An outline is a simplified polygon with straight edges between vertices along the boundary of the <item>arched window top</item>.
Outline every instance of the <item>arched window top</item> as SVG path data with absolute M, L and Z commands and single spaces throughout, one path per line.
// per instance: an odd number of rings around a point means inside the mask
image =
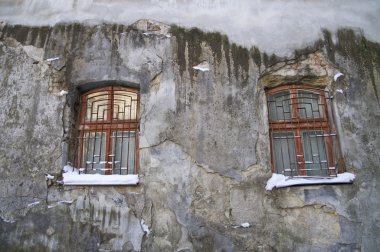
M 267 97 L 269 112 L 269 117 L 270 121 L 293 121 L 319 120 L 326 119 L 325 102 L 326 90 L 306 86 L 290 85 L 288 86 L 282 86 L 267 91 Z
M 137 120 L 138 100 L 138 91 L 134 89 L 122 87 L 109 87 L 107 88 L 101 88 L 89 91 L 81 96 L 81 106 L 82 114 L 86 115 L 81 119 L 87 122 L 107 122 L 114 121 L 133 120 Z

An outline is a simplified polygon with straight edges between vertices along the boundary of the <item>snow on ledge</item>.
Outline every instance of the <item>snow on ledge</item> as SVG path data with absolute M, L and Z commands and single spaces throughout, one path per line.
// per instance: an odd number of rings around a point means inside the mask
M 339 72 L 340 73 L 335 74 L 334 76 L 334 80 L 335 82 L 340 78 L 338 77 L 344 76 L 344 74 Z
M 70 165 L 65 165 L 63 171 L 64 171 L 63 176 L 63 184 L 66 185 L 138 185 L 139 181 L 138 175 L 112 175 L 90 174 L 80 174 L 77 168 L 74 168 Z
M 206 61 L 204 61 L 202 62 L 196 66 L 193 67 L 193 69 L 203 71 L 201 72 L 209 71 L 209 63 Z
M 351 183 L 355 180 L 355 175 L 351 173 L 345 172 L 347 173 L 338 174 L 337 177 L 316 178 L 312 177 L 308 178 L 300 177 L 288 177 L 281 174 L 273 173 L 272 177 L 267 181 L 266 190 L 270 191 L 274 188 L 278 188 L 291 186 L 296 185 L 302 185 L 325 184 L 336 184 Z

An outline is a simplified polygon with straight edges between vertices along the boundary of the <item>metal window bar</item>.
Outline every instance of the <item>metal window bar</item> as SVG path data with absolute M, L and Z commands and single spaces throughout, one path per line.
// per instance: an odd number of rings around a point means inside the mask
M 137 91 L 127 88 L 121 88 L 112 87 L 94 90 L 81 96 L 80 102 L 79 123 L 80 121 L 79 131 L 76 143 L 76 147 L 77 153 L 75 159 L 75 166 L 85 173 L 116 174 L 136 174 L 138 163 L 138 129 L 139 125 L 137 116 L 139 107 L 139 96 Z
M 337 176 L 336 162 L 341 158 L 340 149 L 335 123 L 333 115 L 332 98 L 327 90 L 297 85 L 293 85 L 277 88 L 267 91 L 268 114 L 271 140 L 271 145 L 272 167 L 273 171 L 281 173 L 288 176 L 318 176 L 316 177 Z M 290 117 L 283 116 L 287 113 L 291 113 Z M 294 149 L 295 157 L 290 157 Z M 283 149 L 287 146 L 287 150 Z

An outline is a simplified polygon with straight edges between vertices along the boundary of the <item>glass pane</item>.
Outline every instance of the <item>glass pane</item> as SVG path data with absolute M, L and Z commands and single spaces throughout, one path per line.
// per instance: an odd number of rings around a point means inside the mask
M 88 121 L 107 120 L 108 102 L 108 92 L 106 91 L 101 91 L 103 92 L 98 92 L 90 94 L 87 96 L 87 100 L 86 121 Z
M 137 94 L 132 92 L 124 91 L 115 91 L 114 94 L 114 103 L 113 101 L 114 108 L 113 115 L 113 119 L 119 120 L 123 120 L 136 119 L 137 113 Z
M 323 116 L 322 111 L 322 106 L 320 96 L 319 94 L 302 90 L 298 90 L 298 109 L 300 117 L 301 118 L 303 119 L 320 118 Z
M 113 168 L 113 172 L 116 174 L 134 174 L 135 164 L 135 131 L 116 131 L 118 132 L 113 132 L 112 139 L 113 153 L 114 157 Z
M 81 168 L 83 168 L 89 173 L 104 173 L 105 164 L 106 164 L 105 160 L 106 144 L 106 132 L 88 132 L 84 134 L 84 138 L 82 144 L 82 164 Z
M 328 165 L 326 151 L 325 143 L 323 135 L 323 131 L 306 131 L 302 133 L 303 143 L 304 155 L 305 163 L 305 167 L 307 171 L 307 175 L 312 176 L 324 176 L 328 175 L 327 168 L 328 170 Z
M 269 116 L 271 120 L 287 120 L 291 119 L 291 110 L 292 108 L 291 103 L 290 92 L 288 91 L 282 91 L 276 93 L 269 96 Z
M 294 132 L 274 132 L 272 134 L 273 152 L 275 171 L 277 173 L 288 175 L 297 175 L 297 171 L 296 156 L 295 149 Z

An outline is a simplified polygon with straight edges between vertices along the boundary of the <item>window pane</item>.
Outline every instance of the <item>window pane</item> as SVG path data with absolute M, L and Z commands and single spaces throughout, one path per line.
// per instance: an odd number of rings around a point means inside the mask
M 112 138 L 113 153 L 114 157 L 113 172 L 117 174 L 133 174 L 135 166 L 135 131 L 118 131 L 113 133 Z
M 320 118 L 323 116 L 322 110 L 322 106 L 320 96 L 319 94 L 302 90 L 298 90 L 298 109 L 300 117 L 301 118 L 303 119 Z
M 287 120 L 291 119 L 291 111 L 292 107 L 291 103 L 290 92 L 288 91 L 282 91 L 276 93 L 269 96 L 269 116 L 271 120 Z
M 273 152 L 275 171 L 277 173 L 288 175 L 297 175 L 297 171 L 296 156 L 295 149 L 294 132 L 273 132 L 272 135 L 273 148 Z
M 305 131 L 302 136 L 303 138 L 303 147 L 304 151 L 305 167 L 307 171 L 307 175 L 312 176 L 325 176 L 329 173 L 327 172 L 328 166 L 325 143 L 323 133 L 323 131 Z
M 86 169 L 87 173 L 104 173 L 105 164 L 106 164 L 105 160 L 106 144 L 106 132 L 88 132 L 84 134 L 84 138 L 82 144 L 82 164 L 81 168 Z
M 98 92 L 90 94 L 87 97 L 86 121 L 88 121 L 107 120 L 108 102 L 108 96 L 109 98 L 108 92 L 104 91 L 101 92 Z
M 132 92 L 124 91 L 115 91 L 114 94 L 114 99 L 113 103 L 114 107 L 113 114 L 113 119 L 119 120 L 123 120 L 136 119 L 137 111 L 137 94 Z

